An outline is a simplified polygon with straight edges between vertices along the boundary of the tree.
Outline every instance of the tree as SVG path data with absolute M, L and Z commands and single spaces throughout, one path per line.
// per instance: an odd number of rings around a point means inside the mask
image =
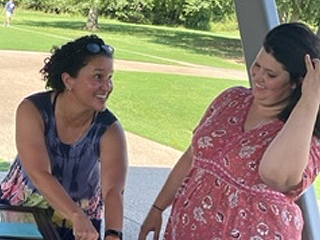
M 318 28 L 317 34 L 320 36 L 320 0 L 277 0 L 279 17 L 282 23 L 287 22 L 303 21 L 309 24 Z
M 317 24 L 317 22 L 320 16 L 320 0 L 277 0 L 278 11 L 280 20 L 282 23 L 287 22 L 304 21 L 310 24 Z
M 211 0 L 212 13 L 213 15 L 212 17 L 213 21 L 220 21 L 224 20 L 231 15 L 235 13 L 235 9 L 234 0 Z
M 184 7 L 186 0 L 154 0 L 153 2 L 152 15 L 152 23 L 155 24 L 162 24 L 177 25 L 181 24 L 181 18 L 183 13 Z
M 115 18 L 121 21 L 133 23 L 151 23 L 154 0 L 101 0 L 103 3 L 100 9 L 102 14 L 106 15 L 111 18 Z
M 87 20 L 83 27 L 85 29 L 92 31 L 99 29 L 99 26 L 98 21 L 100 12 L 99 11 L 100 8 L 102 3 L 102 0 L 64 0 L 65 3 L 72 7 L 73 12 L 77 12 L 85 16 L 87 16 Z
M 99 29 L 98 19 L 99 17 L 99 0 L 92 0 L 88 2 L 92 4 L 91 5 L 89 8 L 88 16 L 87 17 L 87 21 L 84 27 L 85 29 L 93 31 Z
M 318 30 L 317 35 L 320 36 L 320 7 L 319 9 L 320 4 L 320 0 L 312 0 L 308 1 L 304 0 L 304 5 L 302 9 L 301 20 L 302 20 L 314 26 L 319 29 Z

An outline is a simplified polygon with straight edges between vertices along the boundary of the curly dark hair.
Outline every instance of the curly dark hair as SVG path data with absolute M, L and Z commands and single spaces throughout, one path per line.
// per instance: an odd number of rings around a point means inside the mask
M 305 55 L 309 54 L 311 58 L 320 58 L 320 40 L 312 31 L 308 26 L 302 23 L 295 22 L 293 23 L 287 23 L 279 25 L 272 29 L 266 36 L 263 42 L 263 46 L 266 52 L 272 55 L 276 60 L 282 64 L 284 68 L 290 75 L 290 82 L 296 84 L 296 87 L 291 96 L 289 104 L 286 107 L 277 117 L 285 123 L 301 96 L 301 88 L 303 80 L 307 72 L 305 64 Z M 320 119 L 319 114 L 315 125 L 314 135 L 320 138 Z
M 102 55 L 112 59 L 113 57 L 113 47 L 105 44 L 105 42 L 95 34 L 83 36 L 60 47 L 54 46 L 51 51 L 52 55 L 44 60 L 45 65 L 43 67 L 40 71 L 43 77 L 43 80 L 46 81 L 46 88 L 49 88 L 55 91 L 61 92 L 65 90 L 65 86 L 62 80 L 61 75 L 65 72 L 69 74 L 73 77 L 77 77 L 78 73 L 80 69 L 87 65 L 91 58 L 95 56 Z

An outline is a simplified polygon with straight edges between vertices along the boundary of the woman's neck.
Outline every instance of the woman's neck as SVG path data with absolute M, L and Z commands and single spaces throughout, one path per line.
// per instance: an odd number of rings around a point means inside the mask
M 249 112 L 254 112 L 254 113 L 262 118 L 270 119 L 274 118 L 274 119 L 284 110 L 288 103 L 287 101 L 286 101 L 272 105 L 265 105 L 253 100 L 252 104 L 249 110 Z
M 89 121 L 91 123 L 95 116 L 95 111 L 91 110 L 87 110 L 81 109 L 78 104 L 75 103 L 70 95 L 67 95 L 70 93 L 64 93 L 64 92 L 59 94 L 56 101 L 55 112 L 56 116 L 66 124 L 70 126 L 74 126 L 74 127 L 86 125 Z

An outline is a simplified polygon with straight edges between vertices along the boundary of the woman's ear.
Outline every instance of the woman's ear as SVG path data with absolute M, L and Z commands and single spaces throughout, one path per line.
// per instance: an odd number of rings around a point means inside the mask
M 302 77 L 300 77 L 298 83 L 294 83 L 291 85 L 291 89 L 293 90 L 297 88 L 299 85 L 300 87 L 302 83 L 304 78 Z
M 292 91 L 293 90 L 296 89 L 297 85 L 297 83 L 293 83 L 291 86 Z
M 70 75 L 68 73 L 64 72 L 61 74 L 61 78 L 64 84 L 66 89 L 69 91 L 73 90 L 72 89 L 72 79 Z

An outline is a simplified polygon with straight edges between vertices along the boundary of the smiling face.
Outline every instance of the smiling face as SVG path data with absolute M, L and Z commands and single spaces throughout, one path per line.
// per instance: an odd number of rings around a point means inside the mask
M 109 96 L 113 89 L 112 74 L 113 76 L 113 60 L 105 56 L 96 56 L 91 59 L 86 66 L 83 67 L 78 73 L 77 77 L 72 78 L 68 73 L 65 81 L 64 81 L 67 87 L 72 89 L 71 92 L 76 101 L 86 108 L 87 110 L 102 111 L 106 108 L 106 102 Z
M 279 106 L 284 108 L 287 104 L 292 93 L 296 86 L 290 82 L 290 74 L 283 68 L 282 64 L 277 61 L 271 54 L 269 54 L 262 48 L 258 54 L 250 70 L 252 79 L 252 86 L 254 98 L 255 102 L 261 105 L 271 107 L 275 106 Z

